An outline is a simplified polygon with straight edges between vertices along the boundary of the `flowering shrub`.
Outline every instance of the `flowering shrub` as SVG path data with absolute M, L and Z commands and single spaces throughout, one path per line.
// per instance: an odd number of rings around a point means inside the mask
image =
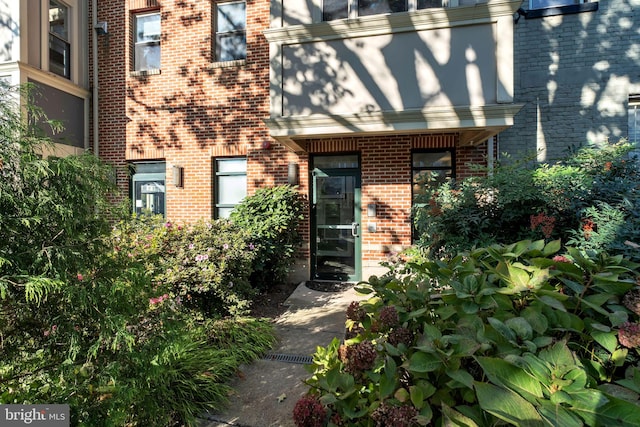
M 317 349 L 307 384 L 315 402 L 320 402 L 327 414 L 324 425 L 372 426 L 462 425 L 467 426 L 521 425 L 598 426 L 604 425 L 640 426 L 637 414 L 640 395 L 640 320 L 637 311 L 639 266 L 621 257 L 602 254 L 586 255 L 572 247 L 563 255 L 559 241 L 546 242 L 541 240 L 476 249 L 449 260 L 409 260 L 401 266 L 394 265 L 387 276 L 371 278 L 356 289 L 372 298 L 348 306 L 347 338 Z M 318 425 L 299 422 L 298 426 Z
M 166 222 L 160 217 L 141 216 L 120 222 L 113 230 L 113 245 L 121 255 L 144 264 L 157 289 L 165 289 L 170 295 L 187 308 L 197 310 L 208 316 L 217 316 L 245 314 L 256 291 L 249 280 L 257 253 L 256 247 L 247 232 L 225 220 L 203 221 L 188 225 L 183 225 Z M 163 294 L 159 292 L 154 298 Z
M 435 180 L 421 183 L 425 188 L 420 193 L 419 207 L 414 210 L 415 225 L 419 239 L 418 246 L 433 256 L 455 256 L 458 252 L 476 247 L 527 239 L 562 239 L 564 244 L 586 250 L 602 250 L 623 254 L 631 260 L 640 260 L 640 252 L 626 243 L 640 241 L 640 194 L 637 190 L 640 184 L 640 171 L 631 156 L 632 144 L 621 141 L 601 147 L 583 147 L 553 164 L 538 164 L 529 160 L 499 165 L 489 174 L 471 177 L 458 181 L 452 180 L 437 186 Z

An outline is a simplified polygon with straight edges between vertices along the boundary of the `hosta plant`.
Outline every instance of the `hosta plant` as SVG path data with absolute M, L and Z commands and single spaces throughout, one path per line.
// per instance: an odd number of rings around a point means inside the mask
M 373 277 L 358 287 L 359 291 L 371 295 L 368 300 L 353 303 L 348 307 L 345 340 L 336 339 L 326 347 L 320 347 L 314 356 L 307 400 L 316 399 L 324 407 L 323 425 L 360 426 L 464 425 L 469 426 L 517 425 L 528 426 L 571 426 L 640 426 L 640 375 L 638 346 L 640 342 L 640 288 L 636 285 L 637 266 L 622 258 L 599 253 L 587 254 L 571 248 L 560 256 L 560 241 L 522 241 L 515 244 L 491 246 L 460 255 L 448 261 L 409 262 L 382 278 Z M 293 415 L 298 426 L 308 425 L 305 419 Z

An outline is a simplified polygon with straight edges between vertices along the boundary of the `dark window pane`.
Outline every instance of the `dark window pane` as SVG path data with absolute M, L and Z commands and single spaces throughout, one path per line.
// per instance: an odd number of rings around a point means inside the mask
M 348 17 L 348 0 L 325 0 L 323 3 L 323 21 L 330 21 L 340 19 L 344 19 Z
M 438 8 L 443 7 L 442 4 L 442 0 L 418 0 L 417 5 L 417 9 Z
M 66 78 L 70 78 L 70 44 L 50 33 L 49 38 L 49 71 Z
M 578 4 L 581 2 L 578 0 L 531 0 L 530 7 L 532 9 L 539 9 L 544 8 L 564 6 L 569 5 Z
M 452 163 L 451 152 L 447 151 L 448 152 L 429 152 L 413 153 L 413 167 L 416 168 L 443 167 L 451 167 Z

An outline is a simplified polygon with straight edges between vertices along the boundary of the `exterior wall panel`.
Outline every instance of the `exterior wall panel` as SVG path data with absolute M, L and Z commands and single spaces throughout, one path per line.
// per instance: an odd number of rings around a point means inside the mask
M 640 1 L 600 0 L 596 11 L 531 19 L 520 19 L 515 28 L 515 101 L 525 105 L 515 119 L 514 126 L 500 134 L 500 150 L 519 156 L 538 152 L 538 161 L 551 161 L 566 154 L 569 147 L 589 143 L 600 144 L 608 140 L 613 142 L 628 136 L 626 103 L 630 94 L 640 93 L 640 36 L 637 29 L 640 25 Z
M 401 111 L 414 109 L 493 104 L 497 102 L 497 77 L 495 28 L 491 25 L 474 25 L 453 29 L 449 28 L 325 41 L 282 46 L 283 116 L 322 114 L 348 114 L 377 111 Z

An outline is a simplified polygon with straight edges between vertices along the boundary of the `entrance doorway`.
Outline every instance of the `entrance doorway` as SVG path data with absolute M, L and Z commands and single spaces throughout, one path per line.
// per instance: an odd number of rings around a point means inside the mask
M 361 182 L 359 159 L 357 154 L 351 155 L 327 156 L 317 156 L 313 158 L 312 185 L 312 243 L 311 247 L 312 265 L 312 278 L 319 280 L 357 281 L 361 279 L 361 228 L 360 224 Z

